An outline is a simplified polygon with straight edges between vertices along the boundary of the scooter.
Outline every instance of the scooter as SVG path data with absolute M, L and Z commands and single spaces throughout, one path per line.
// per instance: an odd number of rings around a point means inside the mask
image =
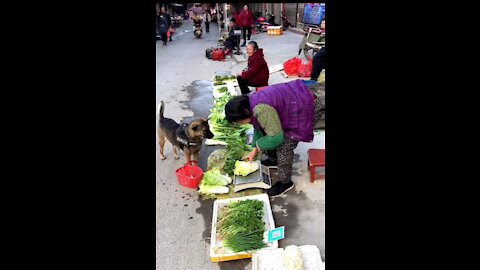
M 203 18 L 200 16 L 198 16 L 193 19 L 194 26 L 193 29 L 194 36 L 197 38 L 200 38 L 202 35 L 203 34 L 202 25 Z
M 259 32 L 267 32 L 268 30 L 268 26 L 277 26 L 279 25 L 275 23 L 275 16 L 272 14 L 268 14 L 268 13 L 266 14 L 267 18 L 263 17 L 257 17 L 258 25 L 256 25 L 256 30 Z
M 299 56 L 303 50 L 305 57 L 309 60 L 313 59 L 313 55 L 320 49 L 325 46 L 325 35 L 322 31 L 318 25 L 304 24 L 300 23 L 303 27 L 304 32 L 305 30 L 305 35 L 300 44 L 298 54 Z
M 268 30 L 268 26 L 273 26 L 272 21 L 272 15 L 273 17 L 273 23 L 275 18 L 273 15 L 269 14 L 267 14 L 267 18 L 261 16 L 257 18 L 257 22 L 258 22 L 255 26 L 256 31 L 259 32 L 267 32 Z

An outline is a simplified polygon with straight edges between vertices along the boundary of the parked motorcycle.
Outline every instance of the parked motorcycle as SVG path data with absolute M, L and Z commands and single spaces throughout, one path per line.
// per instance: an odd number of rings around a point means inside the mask
M 325 33 L 323 33 L 318 25 L 303 24 L 303 30 L 305 31 L 305 35 L 299 46 L 298 56 L 303 51 L 306 58 L 309 60 L 313 59 L 313 55 L 318 51 L 325 45 Z
M 267 18 L 266 18 L 262 16 L 258 17 L 257 20 L 258 24 L 255 25 L 255 30 L 258 32 L 267 32 L 268 30 L 268 26 L 277 26 L 277 24 L 275 24 L 275 16 L 271 14 L 267 14 Z
M 173 27 L 177 28 L 181 27 L 183 23 L 183 19 L 182 16 L 175 16 L 173 17 L 172 18 L 172 23 Z
M 267 32 L 267 28 L 268 24 L 266 21 L 265 17 L 261 16 L 260 16 L 256 18 L 256 22 L 255 27 L 256 32 Z
M 194 26 L 193 29 L 194 35 L 196 38 L 200 38 L 202 35 L 203 34 L 202 25 L 203 18 L 200 16 L 198 16 L 193 19 Z

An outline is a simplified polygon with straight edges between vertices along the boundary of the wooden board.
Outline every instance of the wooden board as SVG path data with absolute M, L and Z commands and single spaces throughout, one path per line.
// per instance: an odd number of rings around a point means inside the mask
M 310 80 L 310 77 L 306 77 L 292 76 L 285 73 L 285 71 L 282 71 L 282 73 L 283 77 L 288 78 L 292 78 L 306 80 Z
M 279 65 L 269 66 L 269 73 L 271 74 L 276 72 L 284 70 L 283 69 L 283 64 L 277 64 Z

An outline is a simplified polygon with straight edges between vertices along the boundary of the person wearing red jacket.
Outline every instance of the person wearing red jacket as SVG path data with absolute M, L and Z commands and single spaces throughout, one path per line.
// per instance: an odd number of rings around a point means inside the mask
M 251 30 L 254 25 L 254 20 L 253 13 L 249 10 L 247 5 L 245 5 L 244 8 L 240 14 L 239 18 L 240 20 L 240 25 L 243 29 L 243 35 L 244 43 L 241 45 L 242 47 L 246 45 L 246 41 L 250 40 L 252 30 Z M 248 32 L 248 39 L 247 38 L 247 30 Z
M 250 93 L 248 86 L 259 87 L 268 85 L 269 73 L 269 69 L 267 64 L 264 58 L 263 49 L 259 49 L 257 43 L 254 41 L 249 41 L 247 46 L 248 64 L 247 68 L 243 71 L 237 74 L 237 80 L 242 93 L 242 94 L 246 94 Z
M 240 24 L 241 24 L 240 17 L 240 11 L 238 10 L 236 10 L 233 15 L 233 19 L 234 17 L 236 21 L 239 26 L 242 27 Z

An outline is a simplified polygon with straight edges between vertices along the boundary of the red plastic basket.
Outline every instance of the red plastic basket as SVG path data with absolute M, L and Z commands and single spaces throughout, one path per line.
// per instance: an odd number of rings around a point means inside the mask
M 195 164 L 195 166 L 187 163 L 182 167 L 176 170 L 176 173 L 179 184 L 186 187 L 196 189 L 200 183 L 202 179 L 203 175 L 203 171 L 199 166 L 198 168 L 198 164 L 195 160 L 190 162 Z

